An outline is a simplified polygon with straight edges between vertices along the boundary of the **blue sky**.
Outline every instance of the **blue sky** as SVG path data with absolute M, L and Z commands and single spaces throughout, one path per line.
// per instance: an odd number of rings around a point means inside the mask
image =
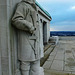
M 52 18 L 52 20 L 50 24 L 50 30 L 53 31 L 75 31 L 75 0 L 36 0 L 43 8 L 49 12 Z

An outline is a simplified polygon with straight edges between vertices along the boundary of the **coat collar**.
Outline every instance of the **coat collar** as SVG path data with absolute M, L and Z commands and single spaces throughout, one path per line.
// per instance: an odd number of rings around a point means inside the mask
M 21 0 L 23 1 L 30 4 L 35 4 L 35 0 Z
M 27 3 L 31 5 L 36 11 L 37 8 L 36 7 L 35 0 L 22 0 L 22 1 Z

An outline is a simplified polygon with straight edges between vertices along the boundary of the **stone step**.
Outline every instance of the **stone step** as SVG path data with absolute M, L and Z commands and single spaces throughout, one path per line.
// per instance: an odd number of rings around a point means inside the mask
M 75 75 L 75 74 L 67 73 L 68 72 L 64 72 L 58 71 L 60 72 L 56 71 L 46 70 L 44 70 L 44 75 Z
M 47 49 L 52 45 L 50 44 L 46 45 L 45 44 L 44 51 L 44 52 L 48 50 Z
M 43 66 L 43 65 L 48 58 L 50 54 L 53 50 L 55 47 L 55 45 L 52 45 L 48 46 L 44 53 L 44 57 L 42 59 L 41 57 L 40 65 Z

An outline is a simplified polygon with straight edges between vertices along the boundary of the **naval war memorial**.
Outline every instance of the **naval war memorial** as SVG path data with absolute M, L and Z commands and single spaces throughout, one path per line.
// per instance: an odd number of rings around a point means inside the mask
M 40 67 L 40 61 L 43 56 L 44 58 L 44 44 L 45 46 L 48 42 L 50 35 L 50 23 L 51 19 L 52 19 L 50 15 L 46 10 L 41 7 L 41 6 L 37 1 L 33 0 L 0 0 L 0 75 L 41 75 L 41 73 L 44 74 L 43 72 L 43 68 Z

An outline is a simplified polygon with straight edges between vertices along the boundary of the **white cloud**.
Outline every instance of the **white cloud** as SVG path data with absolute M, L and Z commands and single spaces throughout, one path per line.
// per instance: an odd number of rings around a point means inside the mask
M 63 21 L 65 22 L 61 22 L 55 23 L 50 25 L 50 27 L 52 30 L 53 31 L 75 31 L 75 22 L 73 21 Z
M 63 25 L 61 26 L 66 25 L 74 25 L 75 27 L 75 21 L 61 21 L 63 22 L 58 22 L 51 24 L 52 26 L 56 25 L 57 26 L 58 25 L 59 26 Z
M 65 2 L 63 3 L 68 2 L 74 2 L 74 0 L 36 0 L 36 1 L 44 3 L 47 2 L 45 3 L 54 2 Z
M 52 0 L 37 0 L 35 1 L 42 2 L 50 2 Z
M 57 25 L 59 26 L 51 26 L 51 29 L 54 29 L 50 31 L 75 31 L 75 26 L 67 25 L 59 25 L 61 26 Z
M 55 29 L 54 28 L 50 28 L 50 31 L 55 31 Z
M 56 29 L 58 28 L 54 27 L 50 27 L 50 31 L 56 31 L 60 31 Z
M 72 6 L 71 9 L 74 10 L 75 8 L 75 6 Z

